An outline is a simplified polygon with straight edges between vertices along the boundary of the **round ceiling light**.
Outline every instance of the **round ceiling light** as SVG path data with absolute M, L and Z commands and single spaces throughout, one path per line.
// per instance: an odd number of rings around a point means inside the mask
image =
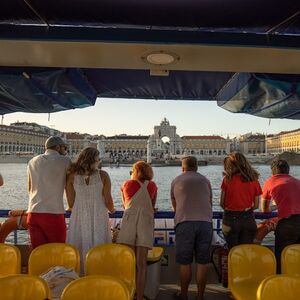
M 179 60 L 179 56 L 173 53 L 168 52 L 164 51 L 155 51 L 157 52 L 152 52 L 144 54 L 142 57 L 142 58 L 144 61 L 153 65 L 167 65 L 172 64 L 178 61 Z

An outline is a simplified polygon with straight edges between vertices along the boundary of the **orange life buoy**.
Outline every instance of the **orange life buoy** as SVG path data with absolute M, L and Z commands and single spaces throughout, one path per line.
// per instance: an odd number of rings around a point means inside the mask
M 274 217 L 257 224 L 257 231 L 256 233 L 254 242 L 258 244 L 260 244 L 265 237 L 268 233 L 275 230 L 278 221 L 278 217 Z
M 20 229 L 26 229 L 28 228 L 27 221 L 27 215 L 22 215 L 24 216 L 14 216 L 10 217 L 6 220 L 0 225 L 0 243 L 4 243 L 8 235 L 15 230 Z

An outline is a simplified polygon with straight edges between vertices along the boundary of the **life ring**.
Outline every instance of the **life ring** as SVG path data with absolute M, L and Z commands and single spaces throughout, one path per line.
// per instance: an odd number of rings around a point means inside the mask
M 254 241 L 254 243 L 259 244 L 260 244 L 267 234 L 276 229 L 276 226 L 278 221 L 278 217 L 274 217 L 257 224 L 257 229 Z
M 10 217 L 2 223 L 1 222 L 0 229 L 0 243 L 4 243 L 8 235 L 12 232 L 19 229 L 28 229 L 27 220 L 27 215 L 25 214 L 18 216 L 12 216 Z

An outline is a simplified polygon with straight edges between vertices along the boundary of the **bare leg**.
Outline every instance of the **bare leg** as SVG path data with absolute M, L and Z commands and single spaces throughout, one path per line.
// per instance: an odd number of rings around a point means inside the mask
M 198 290 L 197 300 L 201 300 L 205 299 L 203 297 L 205 289 L 207 277 L 208 268 L 208 264 L 197 264 L 197 268 L 196 279 Z
M 142 300 L 143 298 L 145 286 L 146 274 L 147 262 L 147 258 L 148 248 L 139 246 L 137 246 L 136 249 L 137 270 L 136 286 L 137 296 L 137 300 Z
M 180 265 L 180 273 L 181 291 L 181 299 L 183 300 L 187 300 L 188 298 L 188 290 L 190 282 L 191 282 L 192 276 L 191 264 L 187 265 Z

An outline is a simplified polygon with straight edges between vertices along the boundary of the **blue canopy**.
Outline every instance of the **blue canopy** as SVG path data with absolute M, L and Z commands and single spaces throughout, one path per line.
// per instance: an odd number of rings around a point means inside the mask
M 217 48 L 250 49 L 248 53 L 263 49 L 267 51 L 275 49 L 274 58 L 281 50 L 287 58 L 290 52 L 297 55 L 300 51 L 300 2 L 296 0 L 242 0 L 142 0 L 55 0 L 49 1 L 27 0 L 11 0 L 1 4 L 0 15 L 0 52 L 8 44 L 17 54 L 12 61 L 9 51 L 3 54 L 0 63 L 0 115 L 17 111 L 30 112 L 54 112 L 62 110 L 85 107 L 94 104 L 97 97 L 188 100 L 210 100 L 217 101 L 218 105 L 230 111 L 247 113 L 262 117 L 300 119 L 300 69 L 293 69 L 289 75 L 287 69 L 280 75 L 280 69 L 274 73 L 258 72 L 251 70 L 236 71 L 237 67 L 226 67 L 226 60 L 220 69 L 203 67 L 198 63 L 193 66 L 193 56 L 188 57 L 191 61 L 186 65 L 171 66 L 168 70 L 168 76 L 152 76 L 149 65 L 125 65 L 129 55 L 125 53 L 123 45 L 140 47 L 146 49 L 156 46 L 171 47 L 186 51 L 193 48 L 197 52 L 198 46 L 213 46 Z M 53 60 L 55 49 L 65 44 L 72 45 L 69 49 L 71 57 L 73 47 L 88 45 L 94 48 L 95 66 L 86 63 L 92 54 L 87 50 L 78 50 L 75 59 L 86 58 L 79 66 L 61 50 L 65 59 Z M 120 50 L 109 64 L 96 52 L 107 46 L 120 45 Z M 21 54 L 25 46 L 31 50 L 31 56 Z M 45 44 L 53 46 L 43 57 Z M 262 54 L 258 64 L 269 56 Z M 40 61 L 32 61 L 31 57 L 42 57 Z M 183 62 L 188 55 L 182 54 L 180 58 Z M 164 66 L 154 66 L 161 71 Z M 245 54 L 244 61 L 249 58 Z M 218 52 L 219 59 L 222 52 Z

